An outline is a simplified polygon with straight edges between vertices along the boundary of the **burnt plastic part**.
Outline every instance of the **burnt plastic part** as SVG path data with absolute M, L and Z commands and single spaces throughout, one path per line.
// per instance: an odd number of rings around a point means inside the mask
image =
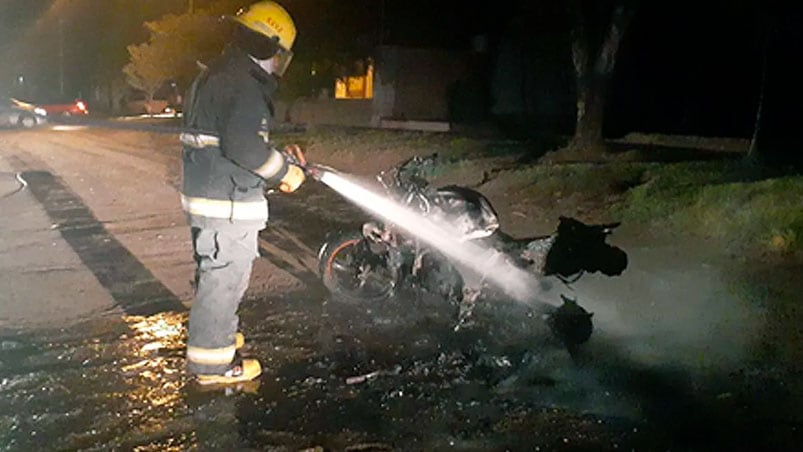
M 432 197 L 435 204 L 449 217 L 451 222 L 458 230 L 467 235 L 489 235 L 499 229 L 499 222 L 498 215 L 488 199 L 476 190 L 459 186 L 451 185 L 437 189 L 436 195 Z
M 420 287 L 431 293 L 437 294 L 441 296 L 446 300 L 459 302 L 462 298 L 462 294 L 464 283 L 462 276 L 453 265 L 451 265 L 447 259 L 437 253 L 429 252 L 421 259 L 421 268 L 418 270 L 416 279 Z
M 576 300 L 560 295 L 564 303 L 548 316 L 547 323 L 555 337 L 561 341 L 570 351 L 589 340 L 593 331 L 593 324 L 592 320 L 593 314 L 589 312 L 577 304 Z
M 473 218 L 481 219 L 498 223 L 498 214 L 488 199 L 478 191 L 465 187 L 455 185 L 443 186 L 437 190 L 437 196 L 436 200 L 446 212 L 452 214 L 466 212 Z
M 614 276 L 619 275 L 626 269 L 628 262 L 627 254 L 622 250 L 605 242 L 606 238 L 619 224 L 587 225 L 575 219 L 561 216 L 554 243 L 547 254 L 543 274 L 548 275 L 558 275 L 566 278 L 584 271 L 591 272 L 600 272 L 608 276 Z
M 426 173 L 434 168 L 439 158 L 438 153 L 434 153 L 428 156 L 414 156 L 407 160 L 396 166 L 394 170 L 399 183 L 405 185 L 412 183 L 417 183 L 426 182 L 424 178 Z

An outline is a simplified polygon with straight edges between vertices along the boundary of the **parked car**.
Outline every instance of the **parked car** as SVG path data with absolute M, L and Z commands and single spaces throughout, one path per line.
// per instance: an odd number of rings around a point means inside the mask
M 128 98 L 125 104 L 125 113 L 132 115 L 153 115 L 165 113 L 165 111 L 169 106 L 167 99 L 157 99 L 147 100 L 145 96 L 139 93 Z
M 35 105 L 12 98 L 0 99 L 0 126 L 5 126 L 30 128 L 47 123 L 47 112 L 43 109 Z
M 50 102 L 39 104 L 37 105 L 46 111 L 48 115 L 53 116 L 60 115 L 64 116 L 85 115 L 89 113 L 86 102 L 80 99 L 76 99 L 71 102 Z

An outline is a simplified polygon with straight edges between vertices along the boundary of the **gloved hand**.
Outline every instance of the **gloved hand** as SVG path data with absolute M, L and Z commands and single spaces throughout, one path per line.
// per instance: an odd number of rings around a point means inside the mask
M 285 154 L 286 158 L 289 163 L 294 164 L 303 168 L 307 165 L 306 157 L 299 146 L 294 144 L 295 145 L 289 145 L 284 148 L 283 153 Z
M 297 190 L 306 178 L 303 167 L 306 165 L 306 158 L 298 145 L 288 145 L 283 151 L 288 162 L 288 168 L 287 172 L 280 182 L 278 188 L 281 191 L 285 193 L 291 193 Z
M 280 182 L 278 188 L 281 191 L 285 193 L 291 193 L 297 190 L 306 178 L 304 171 L 300 166 L 290 163 L 288 166 L 287 172 Z

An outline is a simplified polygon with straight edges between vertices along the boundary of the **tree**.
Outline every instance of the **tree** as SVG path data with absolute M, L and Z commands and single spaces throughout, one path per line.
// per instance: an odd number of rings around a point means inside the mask
M 169 80 L 177 82 L 185 88 L 197 74 L 198 70 L 197 62 L 207 62 L 221 51 L 228 37 L 227 26 L 216 11 L 204 10 L 195 10 L 181 14 L 168 14 L 156 20 L 149 21 L 144 24 L 149 34 L 148 40 L 142 44 L 128 46 L 129 62 L 123 69 L 128 84 L 146 94 L 147 105 L 151 102 L 157 91 Z
M 128 45 L 133 42 L 138 42 L 148 37 L 141 23 L 149 18 L 143 3 L 137 3 L 138 8 L 124 0 L 106 0 L 100 8 L 95 5 L 87 5 L 82 11 L 80 28 L 84 34 L 80 39 L 81 45 L 87 47 L 87 53 L 91 54 L 94 65 L 87 64 L 92 73 L 91 80 L 93 96 L 90 100 L 93 110 L 122 113 L 126 95 L 130 91 L 123 68 L 129 61 Z M 89 24 L 103 24 L 105 29 L 115 31 L 104 34 L 104 39 L 95 39 L 89 34 L 94 27 Z
M 145 26 L 150 35 L 149 42 L 161 47 L 171 55 L 170 60 L 162 62 L 171 73 L 171 78 L 180 82 L 181 86 L 187 86 L 197 74 L 198 70 L 197 62 L 207 63 L 220 53 L 230 34 L 230 25 L 225 21 L 221 20 L 216 11 L 196 9 L 193 13 L 173 14 L 166 15 L 157 20 L 146 22 Z
M 800 82 L 803 71 L 796 66 L 788 64 L 799 52 L 803 38 L 799 25 L 803 15 L 803 7 L 798 4 L 791 4 L 775 1 L 761 3 L 761 8 L 756 15 L 761 21 L 760 29 L 764 39 L 760 63 L 755 65 L 761 75 L 756 108 L 755 124 L 748 161 L 752 163 L 761 163 L 773 166 L 795 165 L 799 168 L 803 168 L 803 156 L 799 151 L 803 137 L 799 125 L 803 120 L 800 106 L 803 95 Z
M 161 45 L 164 43 L 157 41 L 152 41 L 136 45 L 131 45 L 127 47 L 130 57 L 130 61 L 123 69 L 127 82 L 133 87 L 143 92 L 146 97 L 146 106 L 151 104 L 156 93 L 173 74 L 173 69 L 169 63 L 174 55 L 171 55 L 167 46 Z
M 575 25 L 573 30 L 571 51 L 576 81 L 576 122 L 574 135 L 568 149 L 590 153 L 598 153 L 604 151 L 603 131 L 605 104 L 619 49 L 624 35 L 634 13 L 634 5 L 626 0 L 574 0 L 572 5 L 575 18 Z

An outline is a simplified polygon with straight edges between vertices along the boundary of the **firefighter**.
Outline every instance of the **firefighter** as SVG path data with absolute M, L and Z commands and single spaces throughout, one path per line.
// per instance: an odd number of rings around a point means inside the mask
M 272 96 L 291 59 L 296 30 L 293 20 L 283 7 L 273 1 L 258 1 L 233 17 L 235 29 L 232 40 L 219 57 L 201 70 L 185 97 L 184 114 L 185 132 L 180 135 L 183 151 L 183 179 L 181 202 L 190 226 L 196 267 L 195 282 L 195 299 L 189 315 L 187 356 L 188 368 L 201 384 L 228 384 L 253 380 L 262 373 L 258 359 L 240 359 L 236 353 L 245 339 L 238 331 L 238 306 L 248 286 L 253 261 L 258 255 L 258 232 L 266 227 L 268 208 L 264 190 L 274 188 L 286 193 L 296 191 L 304 181 L 303 156 L 296 145 L 278 151 L 267 139 L 273 112 Z

